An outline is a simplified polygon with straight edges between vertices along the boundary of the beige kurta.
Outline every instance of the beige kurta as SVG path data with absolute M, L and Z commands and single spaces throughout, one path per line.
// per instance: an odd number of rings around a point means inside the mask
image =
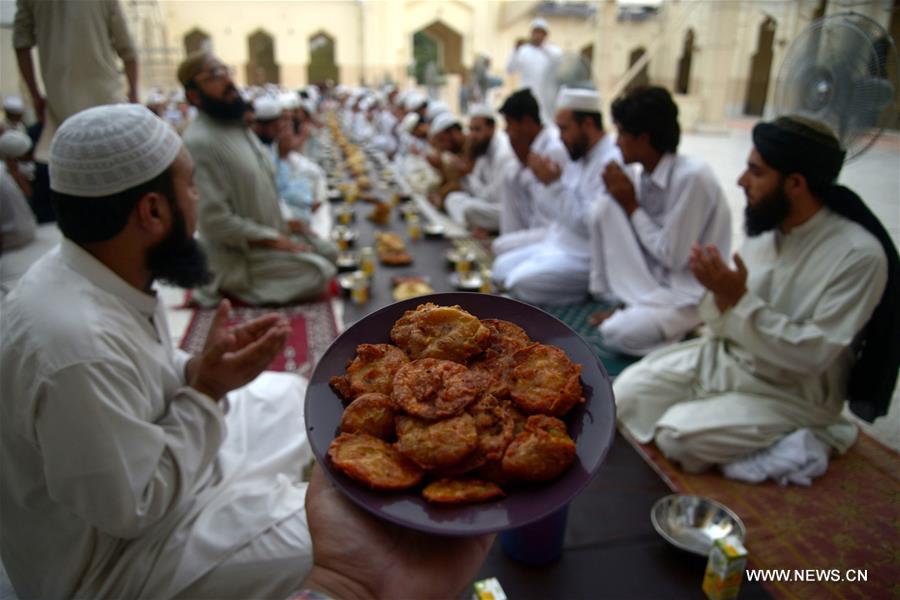
M 881 299 L 887 276 L 886 257 L 876 238 L 860 226 L 823 208 L 812 218 L 786 235 L 770 232 L 747 240 L 740 252 L 749 272 L 747 291 L 736 306 L 720 314 L 710 294 L 705 295 L 699 308 L 711 334 L 654 352 L 621 374 L 614 384 L 619 422 L 642 443 L 656 438 L 662 449 L 688 465 L 699 467 L 711 463 L 725 463 L 770 445 L 792 430 L 809 426 L 822 436 L 837 431 L 829 426 L 839 422 L 852 358 L 849 348 Z M 841 438 L 825 438 L 843 452 L 853 440 L 854 433 Z
M 18 0 L 14 29 L 13 45 L 17 49 L 39 47 L 40 70 L 46 92 L 46 120 L 44 130 L 35 150 L 36 160 L 47 162 L 50 141 L 59 124 L 69 116 L 90 107 L 126 101 L 123 77 L 117 59 L 127 60 L 136 58 L 135 49 L 127 28 L 125 18 L 118 0 L 65 1 L 55 0 Z
M 299 241 L 312 245 L 316 252 L 288 252 L 250 246 L 249 241 L 277 238 L 290 233 L 282 214 L 274 179 L 274 167 L 269 153 L 252 132 L 240 122 L 233 123 L 216 120 L 201 112 L 184 133 L 184 141 L 195 162 L 195 181 L 200 193 L 198 231 L 208 255 L 214 276 L 213 283 L 197 291 L 196 297 L 199 302 L 209 304 L 216 302 L 223 293 L 251 304 L 279 304 L 310 299 L 322 293 L 336 272 L 329 244 L 317 239 L 303 239 Z

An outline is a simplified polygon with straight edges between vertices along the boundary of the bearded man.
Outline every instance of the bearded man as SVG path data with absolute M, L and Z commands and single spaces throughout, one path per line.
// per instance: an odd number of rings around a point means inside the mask
M 0 387 L 0 466 L 4 475 L 0 493 L 0 554 L 15 589 L 21 597 L 202 598 L 285 597 L 298 588 L 311 564 L 311 549 L 304 508 L 306 486 L 300 479 L 302 465 L 313 457 L 304 432 L 302 380 L 294 375 L 262 372 L 282 348 L 291 328 L 274 313 L 229 329 L 229 301 L 219 304 L 203 352 L 194 356 L 173 348 L 165 313 L 153 287 L 155 279 L 188 288 L 209 279 L 204 253 L 194 238 L 198 198 L 192 158 L 173 129 L 142 106 L 121 104 L 92 108 L 70 117 L 60 126 L 50 150 L 50 180 L 63 241 L 28 271 L 5 301 L 1 355 L 4 373 Z
M 189 102 L 198 108 L 198 116 L 184 133 L 184 140 L 196 163 L 196 179 L 201 198 L 198 216 L 198 228 L 201 240 L 208 254 L 213 281 L 195 291 L 194 299 L 205 305 L 214 305 L 223 296 L 236 298 L 249 304 L 282 304 L 313 299 L 323 292 L 336 272 L 334 264 L 336 253 L 332 245 L 311 235 L 305 223 L 298 219 L 286 220 L 281 212 L 275 178 L 275 168 L 271 154 L 243 121 L 246 105 L 232 81 L 230 69 L 209 52 L 189 56 L 179 67 L 178 76 Z
M 821 125 L 798 117 L 783 117 L 771 123 L 759 123 L 753 130 L 754 147 L 738 183 L 746 193 L 745 228 L 749 237 L 729 268 L 714 245 L 694 246 L 689 267 L 706 291 L 698 310 L 710 331 L 703 337 L 656 351 L 620 374 L 614 385 L 619 423 L 643 444 L 653 439 L 664 454 L 690 471 L 701 471 L 713 465 L 726 465 L 772 445 L 797 429 L 809 428 L 818 439 L 841 453 L 855 441 L 856 428 L 840 416 L 846 399 L 859 416 L 872 419 L 887 412 L 900 360 L 900 332 L 897 251 L 883 227 L 855 193 L 835 183 L 845 156 L 835 136 Z

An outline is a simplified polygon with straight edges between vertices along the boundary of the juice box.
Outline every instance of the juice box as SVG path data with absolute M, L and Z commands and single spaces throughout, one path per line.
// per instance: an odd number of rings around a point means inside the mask
M 709 558 L 704 577 L 702 588 L 709 600 L 731 600 L 737 597 L 747 562 L 747 551 L 738 537 L 734 535 L 730 535 L 716 540 L 709 554 Z
M 474 589 L 473 600 L 507 600 L 507 597 L 498 580 L 494 577 L 474 582 Z

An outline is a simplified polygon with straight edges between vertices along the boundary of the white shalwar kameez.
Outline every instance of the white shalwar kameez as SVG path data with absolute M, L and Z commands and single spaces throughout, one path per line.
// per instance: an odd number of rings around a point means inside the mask
M 538 101 L 542 117 L 545 122 L 552 122 L 555 110 L 554 105 L 558 89 L 555 80 L 556 70 L 562 59 L 562 52 L 560 48 L 548 42 L 544 42 L 539 47 L 529 43 L 525 43 L 520 46 L 511 54 L 506 67 L 509 74 L 520 73 L 519 88 L 529 88 Z
M 265 374 L 219 403 L 187 386 L 184 371 L 189 355 L 172 347 L 163 307 L 155 296 L 136 290 L 76 244 L 65 240 L 31 268 L 5 302 L 0 405 L 0 462 L 3 474 L 0 502 L 3 529 L 0 541 L 3 563 L 20 598 L 142 598 L 201 597 L 232 598 L 284 598 L 299 587 L 311 564 L 311 547 L 305 519 L 302 467 L 311 459 L 302 410 L 303 379 L 289 374 Z
M 492 253 L 497 256 L 515 249 L 541 241 L 546 236 L 549 226 L 555 219 L 555 199 L 550 188 L 539 181 L 531 170 L 516 158 L 505 173 L 501 203 L 500 226 L 500 236 L 492 242 Z M 530 146 L 530 152 L 551 159 L 564 171 L 570 162 L 568 153 L 560 138 L 558 129 L 552 125 L 544 125 Z
M 546 237 L 543 241 L 508 252 L 498 257 L 493 265 L 493 278 L 504 286 L 513 297 L 535 304 L 570 304 L 584 300 L 587 295 L 591 261 L 590 246 L 590 234 L 587 219 L 598 197 L 606 193 L 602 175 L 605 167 L 611 161 L 622 162 L 621 153 L 611 135 L 604 135 L 580 160 L 569 163 L 560 179 L 548 186 L 555 205 L 556 219 L 550 226 Z
M 629 354 L 640 356 L 679 339 L 701 322 L 697 307 L 705 289 L 696 280 L 688 266 L 693 243 L 715 245 L 724 258 L 731 254 L 731 218 L 724 192 L 707 164 L 701 160 L 677 154 L 664 154 L 652 173 L 643 172 L 635 186 L 639 207 L 629 218 L 619 204 L 610 196 L 604 196 L 595 205 L 590 227 L 592 260 L 589 291 L 596 297 L 622 300 L 626 305 L 601 324 L 600 329 L 605 344 Z
M 463 190 L 449 193 L 445 201 L 445 208 L 449 216 L 456 222 L 465 227 L 477 227 L 493 232 L 499 229 L 500 221 L 501 202 L 506 171 L 517 160 L 512 151 L 507 135 L 500 131 L 495 131 L 484 154 L 476 160 L 472 172 L 462 180 Z
M 851 346 L 882 296 L 887 281 L 887 259 L 877 239 L 859 225 L 824 208 L 805 223 L 784 234 L 775 230 L 747 240 L 739 252 L 748 270 L 747 291 L 735 306 L 720 313 L 711 294 L 705 295 L 699 308 L 710 334 L 654 352 L 626 370 L 614 381 L 619 423 L 643 444 L 654 438 L 662 451 L 690 471 L 700 470 L 712 464 L 728 463 L 771 445 L 794 430 L 807 427 L 839 451 L 846 451 L 855 439 L 856 428 L 841 419 L 848 376 L 853 363 Z

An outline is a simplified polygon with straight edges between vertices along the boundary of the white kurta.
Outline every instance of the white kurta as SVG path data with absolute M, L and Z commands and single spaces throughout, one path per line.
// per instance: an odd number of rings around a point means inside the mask
M 605 134 L 580 160 L 569 163 L 560 179 L 548 186 L 553 199 L 556 218 L 550 226 L 545 240 L 505 253 L 497 258 L 493 267 L 493 277 L 515 297 L 536 304 L 568 304 L 581 301 L 587 296 L 590 271 L 590 236 L 587 218 L 599 196 L 605 194 L 605 185 L 602 178 L 603 170 L 610 161 L 622 162 L 621 153 L 612 137 Z
M 37 228 L 37 221 L 22 190 L 8 171 L 7 165 L 0 165 L 0 250 L 7 251 L 24 246 L 35 239 Z
M 445 201 L 445 207 L 448 214 L 454 221 L 463 226 L 478 227 L 494 232 L 500 228 L 500 215 L 505 173 L 516 161 L 506 134 L 496 130 L 484 155 L 478 157 L 471 173 L 462 180 L 463 191 L 449 193 Z
M 492 252 L 497 256 L 514 249 L 534 243 L 544 238 L 550 225 L 555 219 L 556 196 L 554 194 L 554 185 L 546 186 L 537 179 L 533 172 L 515 157 L 505 174 L 501 198 L 500 235 L 492 244 Z M 531 143 L 530 152 L 549 158 L 558 164 L 564 171 L 570 162 L 568 153 L 559 136 L 559 131 L 555 126 L 545 125 Z
M 520 79 L 519 88 L 530 88 L 539 103 L 543 120 L 547 123 L 553 123 L 555 96 L 557 92 L 555 78 L 556 70 L 562 59 L 562 52 L 560 48 L 545 41 L 541 46 L 535 46 L 530 43 L 524 43 L 513 52 L 507 62 L 507 72 L 511 74 L 519 73 Z
M 279 398 L 229 396 L 230 411 L 185 384 L 184 369 L 189 355 L 173 349 L 163 308 L 156 297 L 136 290 L 79 247 L 65 239 L 26 274 L 4 304 L 0 414 L 0 463 L 4 477 L 0 493 L 0 554 L 20 597 L 84 597 L 157 598 L 174 596 L 197 580 L 215 581 L 217 565 L 233 559 L 239 549 L 284 525 L 292 532 L 305 526 L 305 485 L 300 483 L 300 469 L 312 457 L 305 436 L 301 404 L 295 376 L 281 375 Z M 296 572 L 273 572 L 263 566 L 245 575 L 245 584 L 230 589 L 230 597 L 274 594 L 284 598 L 311 563 L 308 537 L 281 556 L 292 557 Z
M 823 208 L 812 218 L 786 235 L 770 232 L 748 239 L 739 252 L 748 269 L 747 291 L 735 306 L 720 314 L 711 295 L 704 296 L 700 312 L 711 331 L 709 335 L 657 351 L 623 372 L 614 383 L 618 417 L 622 425 L 642 443 L 655 438 L 665 452 L 689 468 L 701 468 L 711 463 L 726 463 L 770 445 L 794 429 L 809 427 L 843 452 L 851 444 L 854 435 L 835 437 L 843 403 L 853 355 L 849 349 L 881 298 L 887 279 L 886 255 L 876 239 L 864 228 Z
M 601 325 L 600 330 L 607 345 L 632 354 L 643 355 L 670 341 L 676 341 L 701 322 L 696 307 L 705 290 L 694 277 L 689 266 L 691 247 L 695 243 L 716 245 L 723 257 L 729 256 L 731 245 L 731 218 L 724 192 L 707 164 L 702 160 L 681 155 L 665 154 L 652 173 L 642 173 L 635 186 L 639 207 L 629 218 L 614 198 L 606 196 L 596 203 L 591 220 L 591 254 L 590 292 L 597 297 L 618 298 L 627 306 Z

